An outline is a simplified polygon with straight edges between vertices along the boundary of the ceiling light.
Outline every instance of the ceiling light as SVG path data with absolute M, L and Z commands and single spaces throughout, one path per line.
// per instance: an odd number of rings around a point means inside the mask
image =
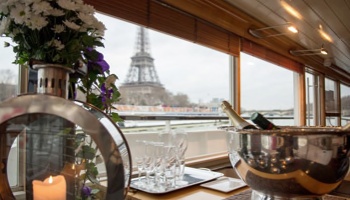
M 293 33 L 298 33 L 298 29 L 297 31 L 296 27 L 292 26 L 289 26 L 288 29 L 290 31 Z
M 329 53 L 323 48 L 321 48 L 320 53 L 324 55 L 327 55 Z
M 281 4 L 284 9 L 290 14 L 298 19 L 302 19 L 302 15 L 294 8 L 290 5 L 284 1 L 281 1 Z
M 328 53 L 326 49 L 322 47 L 319 49 L 303 50 L 292 50 L 288 51 L 291 52 L 289 53 L 295 56 L 299 56 L 314 55 L 328 55 Z
M 333 42 L 333 41 L 330 35 L 328 34 L 324 31 L 323 30 L 321 27 L 319 30 L 319 32 L 323 39 L 327 40 L 329 42 Z
M 249 29 L 248 32 L 255 37 L 259 38 L 272 37 L 283 35 L 290 33 L 298 33 L 298 29 L 290 23 L 286 23 L 286 24 L 277 25 L 273 26 L 265 27 L 257 29 Z M 282 28 L 284 27 L 287 27 L 288 32 L 273 33 L 269 32 L 267 31 L 274 28 L 277 32 L 277 29 Z

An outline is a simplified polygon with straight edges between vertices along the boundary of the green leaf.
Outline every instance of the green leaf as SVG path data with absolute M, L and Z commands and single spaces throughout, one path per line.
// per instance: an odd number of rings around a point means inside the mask
M 85 45 L 83 46 L 92 47 L 93 47 L 95 39 L 94 37 L 87 35 L 82 36 L 82 40 L 81 38 L 83 44 Z
M 78 152 L 76 156 L 82 158 L 88 159 L 89 160 L 93 160 L 95 158 L 96 154 L 96 150 L 93 148 L 87 145 L 83 145 L 81 150 Z
M 120 122 L 124 120 L 121 118 L 120 117 L 118 114 L 119 113 L 114 113 L 114 112 L 110 114 L 111 119 L 115 122 Z
M 94 42 L 94 46 L 103 47 L 104 47 L 104 44 L 100 41 L 95 40 Z
M 95 184 L 99 184 L 99 182 L 94 175 L 88 174 L 87 176 L 90 181 Z

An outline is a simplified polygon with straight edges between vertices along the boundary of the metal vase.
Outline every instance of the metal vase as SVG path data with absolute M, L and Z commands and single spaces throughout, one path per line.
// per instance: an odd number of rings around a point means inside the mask
M 35 92 L 42 94 L 48 94 L 53 95 L 67 99 L 68 99 L 69 83 L 69 74 L 75 71 L 71 69 L 59 64 L 34 64 L 33 68 L 38 70 L 38 74 L 37 91 Z

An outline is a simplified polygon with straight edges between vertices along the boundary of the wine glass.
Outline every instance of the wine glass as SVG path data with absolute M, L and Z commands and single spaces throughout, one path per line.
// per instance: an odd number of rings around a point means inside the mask
M 185 169 L 185 153 L 188 147 L 188 138 L 187 133 L 185 130 L 181 129 L 177 129 L 173 132 L 175 133 L 174 137 L 175 139 L 174 143 L 175 143 L 177 159 L 176 168 L 176 173 L 177 185 L 183 185 L 188 183 L 184 181 L 183 182 L 183 178 Z
M 145 141 L 145 145 L 144 160 L 144 168 L 146 175 L 146 181 L 147 185 L 146 186 L 150 187 L 152 182 L 151 180 L 154 174 L 154 167 L 155 161 L 154 156 L 155 148 L 152 141 Z
M 177 162 L 176 149 L 174 145 L 165 145 L 164 148 L 165 153 L 164 156 L 164 165 L 165 163 L 164 169 L 165 187 L 167 188 L 171 188 L 175 187 L 176 175 L 176 164 Z
M 177 152 L 179 156 L 179 157 L 183 158 L 185 157 L 185 153 L 188 147 L 188 139 L 187 132 L 185 130 L 181 129 L 176 129 L 175 131 L 174 129 L 174 134 L 173 139 L 174 137 L 174 143 L 176 147 Z
M 175 132 L 171 130 L 164 130 L 166 131 L 161 131 L 158 135 L 158 137 L 160 141 L 160 142 L 165 143 L 163 144 L 167 146 L 170 145 L 176 145 L 174 144 L 175 140 Z
M 141 180 L 141 176 L 144 170 L 144 164 L 145 154 L 144 156 L 145 148 L 145 141 L 143 140 L 136 140 L 136 144 L 135 146 L 136 152 L 134 158 L 135 163 L 137 167 L 138 173 L 138 180 L 136 184 L 137 185 L 142 188 L 143 184 Z
M 155 188 L 159 190 L 160 191 L 165 188 L 162 188 L 161 185 L 162 181 L 161 179 L 164 174 L 165 168 L 165 161 L 164 163 L 165 156 L 165 152 L 164 143 L 160 142 L 155 142 L 153 143 L 154 147 L 154 164 L 155 182 Z

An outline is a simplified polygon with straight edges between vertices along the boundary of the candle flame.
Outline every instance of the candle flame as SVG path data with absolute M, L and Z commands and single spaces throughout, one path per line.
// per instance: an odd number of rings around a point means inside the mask
M 75 164 L 72 165 L 72 170 L 75 170 Z
M 53 182 L 52 174 L 49 178 L 49 182 L 48 180 L 49 184 L 50 184 L 54 183 Z

